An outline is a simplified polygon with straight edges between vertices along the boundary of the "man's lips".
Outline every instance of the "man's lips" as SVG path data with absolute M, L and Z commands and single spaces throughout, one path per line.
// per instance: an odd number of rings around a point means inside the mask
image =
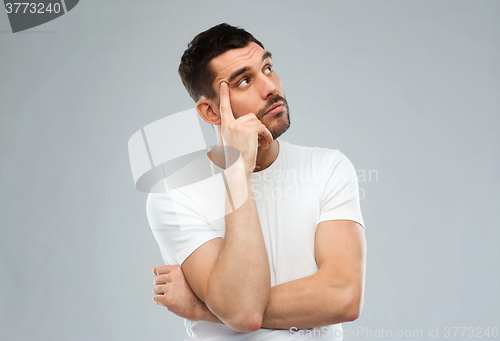
M 284 110 L 285 109 L 284 106 L 283 102 L 279 101 L 281 102 L 278 102 L 274 105 L 266 112 L 265 116 L 271 116 L 276 114 Z

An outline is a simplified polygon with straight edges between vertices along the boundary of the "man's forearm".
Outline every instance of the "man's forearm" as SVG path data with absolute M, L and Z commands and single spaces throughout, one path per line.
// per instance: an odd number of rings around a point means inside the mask
M 351 311 L 351 293 L 352 289 L 339 283 L 331 285 L 327 287 L 322 284 L 322 273 L 318 272 L 316 274 L 279 285 L 272 287 L 266 309 L 263 317 L 262 328 L 275 329 L 289 329 L 293 327 L 300 329 L 319 327 L 353 320 L 355 317 Z M 223 323 L 205 307 L 201 308 L 198 314 L 198 319 L 215 323 Z
M 356 318 L 354 316 L 356 308 L 352 306 L 353 288 L 344 283 L 329 281 L 322 277 L 323 273 L 319 270 L 316 274 L 296 280 L 272 287 L 268 304 L 264 315 L 262 327 L 273 329 L 289 329 L 293 327 L 300 329 L 313 328 L 350 321 Z
M 220 253 L 211 275 L 206 295 L 206 304 L 213 312 L 234 329 L 235 325 L 244 325 L 248 322 L 251 329 L 258 329 L 262 320 L 262 316 L 267 305 L 270 291 L 270 273 L 267 253 L 256 206 L 250 186 L 250 180 L 248 177 L 247 182 L 248 197 L 244 203 L 232 213 L 226 215 L 226 230 Z M 235 329 L 247 329 L 246 325 Z M 233 177 L 230 181 L 237 181 Z

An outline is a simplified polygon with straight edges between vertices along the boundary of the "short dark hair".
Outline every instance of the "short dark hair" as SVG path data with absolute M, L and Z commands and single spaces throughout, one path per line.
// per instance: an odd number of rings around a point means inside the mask
M 246 47 L 250 42 L 254 42 L 264 49 L 264 46 L 253 35 L 241 28 L 222 23 L 211 28 L 199 34 L 190 42 L 181 59 L 179 70 L 179 74 L 186 89 L 195 102 L 199 100 L 201 96 L 211 99 L 216 98 L 216 93 L 212 86 L 214 80 L 216 75 L 209 62 L 214 58 L 230 50 Z

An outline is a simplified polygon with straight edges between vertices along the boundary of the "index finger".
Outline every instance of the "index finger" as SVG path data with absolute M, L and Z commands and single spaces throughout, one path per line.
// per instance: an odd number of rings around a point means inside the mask
M 228 84 L 226 82 L 222 82 L 220 86 L 220 103 L 221 121 L 221 125 L 224 123 L 228 123 L 235 120 L 231 109 Z

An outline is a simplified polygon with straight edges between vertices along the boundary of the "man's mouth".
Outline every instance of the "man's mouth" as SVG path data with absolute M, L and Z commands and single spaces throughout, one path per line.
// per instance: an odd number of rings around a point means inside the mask
M 284 105 L 282 101 L 275 103 L 269 110 L 268 110 L 264 116 L 271 116 L 283 111 L 285 109 Z

